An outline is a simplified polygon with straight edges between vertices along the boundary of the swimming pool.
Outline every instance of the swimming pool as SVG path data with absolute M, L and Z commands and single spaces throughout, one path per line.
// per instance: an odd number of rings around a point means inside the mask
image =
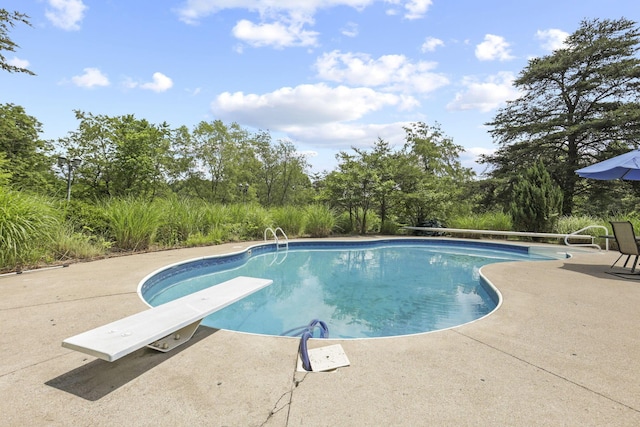
M 489 263 L 519 260 L 549 260 L 551 255 L 534 253 L 527 246 L 493 243 L 430 239 L 386 239 L 359 241 L 290 241 L 288 249 L 276 247 L 274 243 L 257 245 L 237 253 L 194 260 L 166 267 L 149 275 L 140 283 L 139 294 L 149 305 L 155 306 L 241 275 L 272 279 L 273 285 L 205 318 L 202 324 L 215 328 L 270 335 L 280 335 L 284 332 L 307 324 L 313 319 L 320 319 L 328 325 L 331 338 L 368 338 L 415 334 L 448 328 L 479 319 L 494 310 L 500 302 L 500 293 L 481 276 L 480 268 Z

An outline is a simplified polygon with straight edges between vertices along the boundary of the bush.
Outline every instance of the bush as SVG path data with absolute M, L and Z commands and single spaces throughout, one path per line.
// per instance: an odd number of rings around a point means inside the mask
M 187 247 L 202 246 L 215 245 L 223 243 L 227 240 L 227 235 L 225 231 L 221 228 L 216 228 L 211 230 L 206 234 L 199 232 L 190 235 L 185 243 Z
M 166 199 L 159 199 L 153 202 L 152 208 L 158 211 L 160 221 L 156 236 L 156 241 L 165 245 L 171 246 L 184 244 L 192 233 L 205 233 L 208 229 L 206 221 L 206 207 L 204 203 L 196 199 L 181 198 L 173 196 Z
M 88 235 L 82 233 L 74 232 L 71 226 L 67 225 L 66 227 L 59 227 L 53 238 L 51 246 L 52 255 L 54 259 L 60 261 L 74 259 L 93 259 L 105 255 L 112 244 L 99 237 Z
M 605 226 L 610 231 L 606 234 L 612 234 L 610 225 L 608 222 L 598 218 L 587 215 L 581 216 L 564 216 L 560 217 L 556 226 L 556 233 L 569 234 L 582 229 L 591 225 L 598 225 Z M 594 236 L 599 236 L 605 234 L 603 229 L 594 228 L 585 231 L 581 234 L 588 234 Z
M 61 208 L 64 212 L 65 221 L 73 228 L 73 231 L 85 234 L 91 234 L 97 236 L 106 236 L 109 228 L 109 220 L 104 209 L 95 204 L 88 203 L 84 201 L 72 199 L 70 202 L 64 202 Z
M 331 234 L 336 222 L 335 215 L 331 209 L 323 205 L 315 204 L 307 207 L 305 211 L 305 232 L 312 237 L 327 237 Z
M 228 233 L 229 239 L 234 240 L 250 240 L 263 239 L 265 229 L 272 226 L 272 220 L 268 211 L 260 205 L 254 204 L 251 205 L 239 204 L 229 206 L 228 211 L 228 221 L 224 226 Z
M 0 270 L 7 270 L 35 265 L 43 260 L 47 255 L 49 246 L 52 241 L 52 233 L 60 227 L 61 219 L 50 200 L 45 198 L 11 191 L 0 187 L 0 249 Z
M 393 235 L 397 234 L 399 227 L 398 223 L 392 220 L 388 219 L 381 223 L 380 228 L 380 233 L 386 235 Z
M 285 206 L 272 209 L 272 215 L 274 222 L 274 227 L 279 227 L 284 230 L 288 237 L 294 237 L 302 235 L 304 233 L 305 225 L 305 213 L 302 209 L 291 206 Z
M 513 196 L 510 206 L 510 211 L 516 231 L 539 232 L 552 232 L 559 217 L 562 207 L 562 192 L 558 185 L 553 182 L 542 161 L 538 161 L 535 165 L 526 170 L 520 180 L 514 185 Z
M 480 214 L 473 214 L 462 216 L 455 216 L 450 218 L 449 225 L 452 228 L 468 229 L 487 230 L 510 231 L 512 230 L 512 220 L 510 215 L 500 211 L 496 211 L 492 212 L 487 212 Z
M 142 200 L 130 198 L 123 199 L 112 199 L 104 205 L 106 215 L 109 220 L 109 231 L 115 242 L 115 246 L 123 250 L 130 250 L 135 251 L 148 249 L 153 241 L 160 224 L 160 215 L 157 209 L 153 209 L 151 203 Z

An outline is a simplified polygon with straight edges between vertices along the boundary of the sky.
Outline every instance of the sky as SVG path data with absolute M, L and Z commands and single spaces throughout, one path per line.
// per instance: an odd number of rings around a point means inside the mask
M 117 116 L 130 114 L 155 124 L 168 123 L 173 129 L 184 125 L 191 129 L 203 121 L 221 120 L 228 125 L 235 122 L 251 132 L 269 131 L 274 140 L 290 140 L 312 165 L 311 172 L 331 171 L 337 166 L 336 154 L 341 151 L 351 152 L 352 147 L 369 150 L 380 137 L 397 149 L 405 143 L 404 127 L 419 121 L 431 126 L 438 124 L 443 132 L 464 149 L 460 161 L 481 175 L 485 167 L 474 163 L 478 155 L 496 150 L 486 125 L 506 102 L 519 96 L 512 83 L 531 58 L 552 54 L 583 20 L 628 18 L 640 22 L 640 6 L 636 0 L 177 0 L 3 0 L 0 8 L 27 14 L 31 25 L 18 24 L 9 30 L 9 37 L 20 46 L 15 52 L 1 52 L 10 64 L 28 68 L 37 75 L 0 72 L 0 103 L 19 105 L 42 123 L 42 139 L 56 140 L 79 128 L 74 109 L 95 115 Z

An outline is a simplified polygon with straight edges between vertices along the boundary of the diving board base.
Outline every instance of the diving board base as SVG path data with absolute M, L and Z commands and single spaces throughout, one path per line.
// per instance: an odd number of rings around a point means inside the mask
M 161 352 L 167 352 L 172 350 L 182 344 L 188 341 L 192 338 L 201 322 L 200 320 L 178 330 L 171 334 L 152 343 L 147 345 L 148 347 Z

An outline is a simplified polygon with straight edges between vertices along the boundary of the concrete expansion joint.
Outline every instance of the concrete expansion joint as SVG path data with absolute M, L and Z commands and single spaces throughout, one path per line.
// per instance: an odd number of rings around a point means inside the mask
M 80 301 L 93 300 L 112 297 L 117 296 L 137 294 L 137 291 L 131 292 L 125 292 L 94 296 L 72 299 L 57 299 L 54 301 L 47 302 L 36 304 L 18 306 L 6 308 L 0 308 L 0 311 L 5 311 L 18 310 L 28 308 L 47 306 L 59 304 L 64 304 L 76 302 Z
M 631 406 L 598 391 L 577 382 L 569 378 L 538 365 L 513 354 L 498 348 L 483 341 L 463 333 L 458 330 L 454 329 L 452 330 L 460 335 L 501 353 L 546 373 L 583 389 L 587 391 L 633 411 L 640 413 L 640 409 Z

